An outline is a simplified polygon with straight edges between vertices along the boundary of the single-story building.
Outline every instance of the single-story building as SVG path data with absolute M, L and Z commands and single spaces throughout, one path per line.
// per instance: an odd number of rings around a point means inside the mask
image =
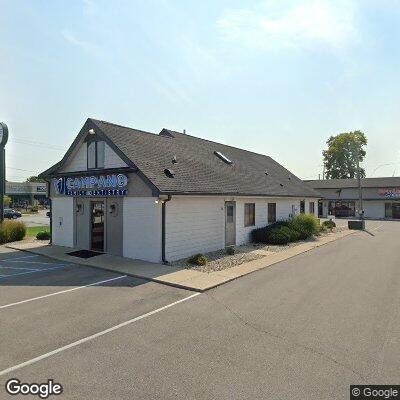
M 142 131 L 98 120 L 88 119 L 61 161 L 40 175 L 49 182 L 49 194 L 52 204 L 52 244 L 79 249 L 86 249 L 155 262 L 165 262 L 248 242 L 252 230 L 280 219 L 286 219 L 299 212 L 316 213 L 319 194 L 270 157 L 166 129 L 157 134 Z
M 358 216 L 359 206 L 359 200 L 358 183 L 357 179 L 328 179 L 326 180 L 312 180 L 306 181 L 310 187 L 322 194 L 323 200 L 319 200 L 318 213 L 320 217 L 336 216 L 337 217 L 351 217 Z M 361 179 L 362 194 L 364 215 L 365 218 L 376 219 L 400 219 L 400 177 L 382 177 L 380 178 L 365 178 Z
M 45 182 L 14 182 L 6 181 L 5 188 L 5 194 L 11 198 L 11 207 L 25 207 L 29 205 L 34 205 L 41 204 L 43 205 L 47 203 L 47 186 Z

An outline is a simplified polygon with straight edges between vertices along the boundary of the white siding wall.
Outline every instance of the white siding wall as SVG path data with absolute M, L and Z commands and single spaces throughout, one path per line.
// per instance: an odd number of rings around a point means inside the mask
M 62 170 L 62 172 L 70 172 L 83 171 L 87 170 L 87 143 L 81 143 L 78 147 L 76 151 L 72 154 L 70 159 L 67 162 L 65 166 Z M 104 168 L 116 168 L 125 167 L 128 165 L 111 149 L 112 148 L 105 143 L 105 153 Z
M 225 241 L 224 198 L 209 198 L 199 197 L 183 198 L 173 197 L 171 201 L 166 204 L 166 260 L 171 261 L 190 256 L 199 252 L 207 252 L 217 250 L 223 248 Z
M 105 168 L 115 168 L 126 167 L 127 165 L 111 148 L 111 147 L 106 144 L 105 145 Z
M 240 245 L 246 243 L 250 241 L 250 232 L 254 229 L 258 227 L 262 227 L 267 225 L 268 212 L 267 201 L 263 199 L 254 199 L 249 198 L 245 199 L 238 199 L 236 202 L 236 245 Z M 244 224 L 244 203 L 255 203 L 255 226 L 245 227 Z
M 52 213 L 53 217 L 52 226 L 52 244 L 69 247 L 74 247 L 74 222 L 73 197 L 58 197 L 52 199 Z
M 82 143 L 78 148 L 77 151 L 72 154 L 70 159 L 67 162 L 65 166 L 62 170 L 62 172 L 68 172 L 83 171 L 87 169 L 87 156 L 86 143 Z
M 124 215 L 123 222 L 123 256 L 125 257 L 144 260 L 154 262 L 161 262 L 161 204 L 156 204 L 154 197 L 144 197 L 140 198 L 130 197 L 125 197 L 123 201 L 123 211 Z

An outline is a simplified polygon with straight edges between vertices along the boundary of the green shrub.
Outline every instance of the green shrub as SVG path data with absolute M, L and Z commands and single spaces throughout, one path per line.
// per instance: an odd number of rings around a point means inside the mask
M 322 224 L 322 226 L 331 231 L 336 227 L 336 223 L 331 219 L 330 220 L 324 221 Z
M 280 226 L 272 230 L 267 236 L 267 243 L 272 244 L 278 245 L 282 245 L 287 244 L 292 241 L 292 237 L 293 239 L 295 234 L 289 227 L 284 226 Z
M 200 253 L 192 256 L 188 259 L 188 262 L 191 264 L 202 266 L 206 265 L 206 264 L 208 260 L 206 256 Z
M 36 239 L 41 240 L 50 240 L 51 238 L 50 232 L 48 231 L 41 231 L 37 233 L 36 238 Z
M 311 214 L 297 214 L 289 223 L 289 227 L 298 232 L 299 234 L 299 239 L 306 239 L 319 232 L 319 223 L 318 218 Z
M 0 243 L 6 243 L 10 242 L 19 241 L 25 237 L 26 233 L 26 225 L 19 221 L 4 221 L 0 226 Z
M 227 247 L 226 249 L 226 253 L 229 255 L 234 255 L 235 253 L 235 248 L 231 246 L 232 247 Z
M 30 212 L 34 213 L 38 213 L 38 207 L 37 205 L 33 205 L 32 207 L 31 205 Z
M 251 241 L 254 243 L 263 243 L 267 244 L 271 242 L 268 241 L 268 235 L 269 237 L 270 233 L 281 227 L 288 227 L 289 223 L 288 221 L 278 221 L 274 223 L 264 227 L 253 229 L 251 232 Z

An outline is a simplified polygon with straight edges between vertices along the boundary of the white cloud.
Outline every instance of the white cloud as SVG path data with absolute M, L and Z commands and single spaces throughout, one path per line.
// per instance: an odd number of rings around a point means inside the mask
M 224 39 L 250 47 L 270 49 L 280 49 L 286 47 L 310 47 L 316 45 L 328 46 L 336 50 L 341 50 L 357 42 L 358 34 L 356 23 L 357 10 L 354 2 L 350 0 L 330 2 L 322 0 L 297 2 L 293 5 L 284 2 L 260 3 L 257 8 L 249 9 L 234 9 L 226 10 L 217 22 Z
M 78 38 L 72 33 L 68 30 L 63 30 L 61 33 L 65 40 L 71 44 L 82 49 L 84 51 L 93 55 L 100 55 L 103 53 L 100 47 L 95 44 L 89 42 Z

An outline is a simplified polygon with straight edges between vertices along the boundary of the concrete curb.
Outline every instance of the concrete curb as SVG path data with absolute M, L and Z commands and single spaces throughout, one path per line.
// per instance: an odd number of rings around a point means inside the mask
M 206 291 L 237 279 L 244 276 L 266 268 L 310 251 L 314 249 L 356 233 L 360 231 L 355 231 L 345 230 L 337 233 L 331 236 L 324 237 L 314 242 L 305 242 L 286 250 L 269 255 L 265 257 L 235 266 L 225 270 L 207 273 L 191 270 L 171 270 L 165 265 L 141 262 L 109 256 L 108 259 L 96 263 L 96 260 L 91 259 L 85 262 L 65 254 L 64 248 L 59 247 L 61 256 L 46 253 L 45 248 L 50 249 L 50 253 L 54 247 L 45 246 L 37 247 L 23 247 L 28 244 L 18 242 L 5 245 L 5 247 L 17 250 L 24 251 L 60 261 L 67 262 L 83 266 L 96 268 L 116 273 L 122 273 L 133 277 L 166 285 L 178 288 L 202 293 Z M 108 262 L 115 267 L 109 268 L 103 264 Z

